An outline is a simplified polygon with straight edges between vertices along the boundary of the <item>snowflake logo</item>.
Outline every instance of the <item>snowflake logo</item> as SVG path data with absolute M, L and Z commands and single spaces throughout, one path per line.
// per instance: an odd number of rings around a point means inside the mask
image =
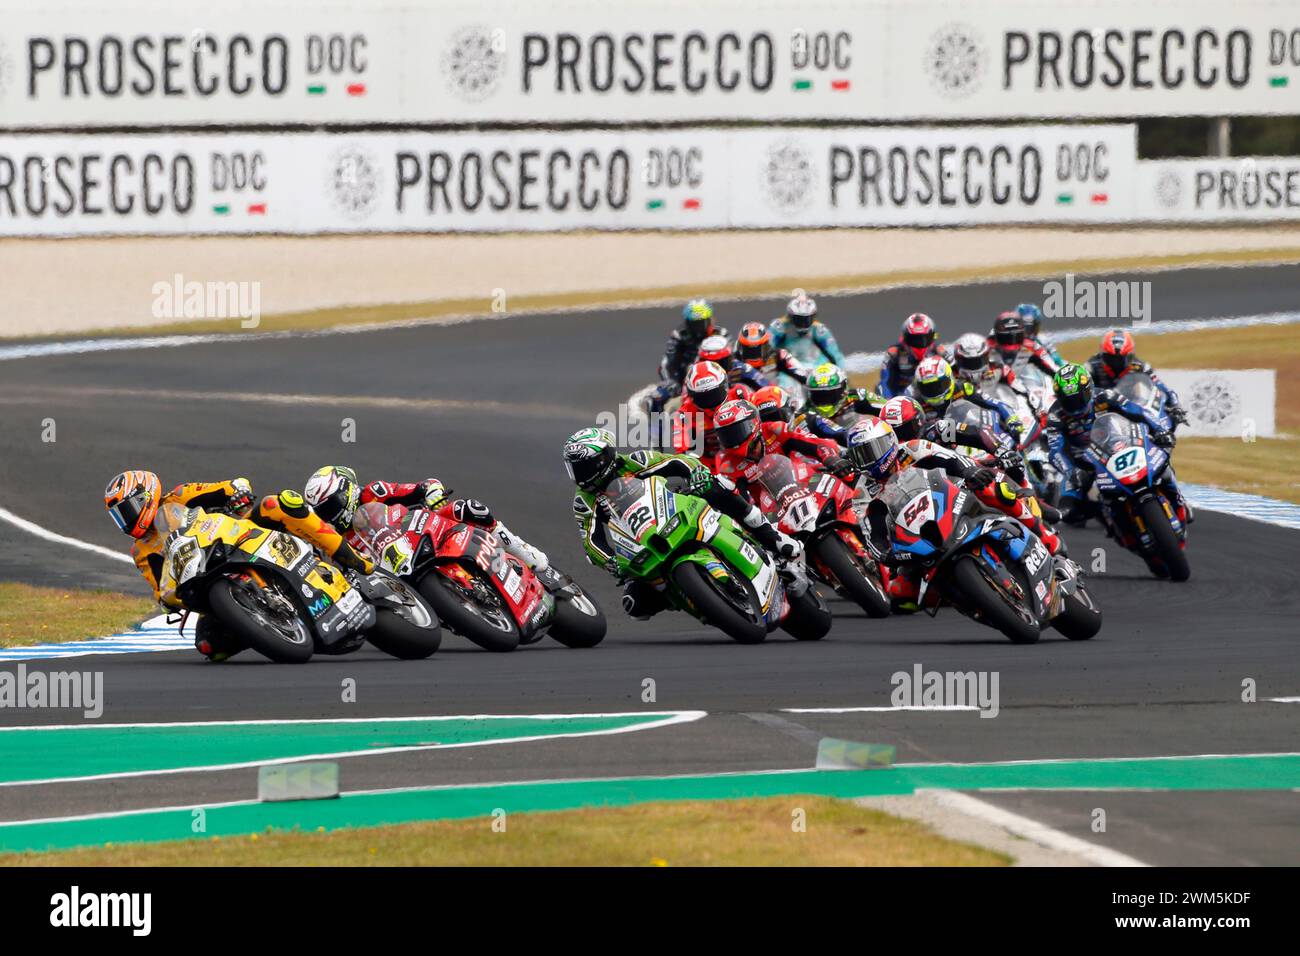
M 1209 427 L 1219 426 L 1240 413 L 1241 401 L 1238 391 L 1227 379 L 1217 375 L 1212 375 L 1196 382 L 1192 389 L 1189 402 L 1190 417 L 1195 421 Z
M 1182 180 L 1174 170 L 1166 170 L 1159 176 L 1155 188 L 1157 201 L 1165 208 L 1173 208 L 1179 205 L 1182 193 Z
M 346 218 L 356 221 L 364 219 L 373 212 L 379 195 L 381 178 L 378 165 L 369 153 L 355 146 L 345 146 L 336 151 L 331 158 L 327 175 L 327 191 L 332 203 Z
M 981 84 L 988 60 L 984 43 L 978 31 L 965 24 L 956 23 L 946 25 L 934 33 L 925 52 L 923 66 L 935 88 L 947 98 L 958 99 L 968 96 L 977 90 Z
M 480 102 L 491 96 L 497 89 L 506 69 L 504 34 L 500 28 L 492 30 L 476 25 L 462 28 L 452 35 L 442 57 L 441 68 L 450 90 L 469 102 Z
M 788 138 L 770 146 L 764 155 L 760 168 L 760 185 L 767 200 L 777 211 L 786 214 L 793 214 L 806 207 L 812 199 L 815 171 L 811 156 L 799 142 Z

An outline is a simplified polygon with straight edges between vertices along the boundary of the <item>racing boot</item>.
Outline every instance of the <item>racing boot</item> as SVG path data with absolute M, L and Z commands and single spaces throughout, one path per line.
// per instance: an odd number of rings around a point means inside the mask
M 218 663 L 229 659 L 248 647 L 225 627 L 217 618 L 209 614 L 199 615 L 195 628 L 195 649 L 211 662 Z
M 654 614 L 668 607 L 662 594 L 646 581 L 635 579 L 625 585 L 622 600 L 623 610 L 636 621 L 649 621 Z
M 267 496 L 259 502 L 254 520 L 263 526 L 280 528 L 308 542 L 328 558 L 344 568 L 368 575 L 374 570 L 374 562 L 366 555 L 354 549 L 333 527 L 318 516 L 305 501 L 301 494 L 287 488 L 277 496 Z
M 540 574 L 549 568 L 549 560 L 546 554 L 509 530 L 501 521 L 497 520 L 492 530 L 500 537 L 506 550 L 520 560 L 534 572 Z

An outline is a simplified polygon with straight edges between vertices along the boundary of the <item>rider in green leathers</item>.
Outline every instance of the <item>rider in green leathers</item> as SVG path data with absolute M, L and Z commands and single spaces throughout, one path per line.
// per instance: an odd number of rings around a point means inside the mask
M 588 561 L 619 577 L 618 565 L 605 534 L 607 501 L 599 493 L 617 478 L 655 476 L 681 479 L 684 485 L 677 493 L 700 496 L 712 507 L 742 525 L 765 548 L 783 560 L 795 559 L 802 551 L 801 543 L 774 528 L 757 508 L 742 498 L 730 478 L 712 474 L 700 460 L 690 455 L 641 450 L 625 455 L 619 453 L 612 432 L 593 426 L 579 430 L 565 442 L 563 454 L 566 470 L 578 487 L 572 505 Z M 631 616 L 642 621 L 668 606 L 661 595 L 649 582 L 633 579 L 624 583 L 623 608 Z

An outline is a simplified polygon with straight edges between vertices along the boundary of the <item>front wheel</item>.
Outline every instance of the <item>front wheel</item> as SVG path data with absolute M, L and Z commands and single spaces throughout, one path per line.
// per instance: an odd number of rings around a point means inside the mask
M 1188 581 L 1190 574 L 1190 566 L 1181 542 L 1165 512 L 1163 501 L 1158 497 L 1152 497 L 1142 502 L 1139 508 L 1139 518 L 1152 537 L 1154 554 L 1172 580 L 1178 582 Z
M 992 583 L 986 579 L 976 560 L 970 557 L 961 557 L 955 561 L 952 571 L 953 578 L 968 602 L 980 611 L 983 619 L 1005 635 L 1014 643 L 1027 644 L 1036 642 L 1040 635 L 1040 628 L 1036 623 L 1032 623 L 1008 603 Z
M 1050 622 L 1052 627 L 1071 641 L 1088 640 L 1100 631 L 1102 623 L 1102 612 L 1092 600 L 1091 596 L 1081 582 L 1076 591 L 1064 598 L 1062 612 Z
M 424 575 L 416 588 L 434 610 L 444 625 L 484 649 L 495 652 L 507 652 L 515 650 L 519 646 L 520 636 L 518 626 L 492 585 L 473 572 L 469 572 L 474 580 L 473 588 L 452 580 L 435 568 Z
M 380 650 L 398 659 L 411 660 L 428 658 L 438 650 L 442 638 L 438 618 L 411 585 L 401 581 L 391 580 L 387 582 L 399 604 L 386 601 L 376 604 L 376 623 L 366 635 L 367 640 Z
M 574 584 L 570 586 L 576 593 L 555 596 L 556 604 L 555 618 L 548 634 L 562 645 L 571 648 L 591 648 L 600 643 L 606 635 L 607 623 L 602 611 L 588 595 Z
M 235 578 L 218 578 L 209 590 L 208 601 L 213 613 L 227 628 L 260 654 L 277 663 L 305 663 L 314 654 L 314 640 L 296 605 L 281 592 L 274 581 L 264 587 L 248 575 Z
M 671 576 L 674 583 L 706 622 L 718 628 L 740 644 L 757 644 L 765 640 L 767 633 L 766 624 L 746 589 L 744 596 L 727 588 L 698 563 L 694 561 L 684 561 L 672 569 Z
M 879 582 L 871 579 L 866 568 L 861 565 L 846 542 L 835 534 L 828 534 L 814 545 L 817 558 L 824 564 L 847 595 L 874 619 L 890 616 L 889 600 Z

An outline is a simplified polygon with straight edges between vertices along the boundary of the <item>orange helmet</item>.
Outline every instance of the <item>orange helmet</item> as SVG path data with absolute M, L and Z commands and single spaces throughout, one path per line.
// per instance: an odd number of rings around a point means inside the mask
M 752 404 L 758 409 L 761 420 L 767 422 L 783 421 L 788 423 L 794 414 L 793 401 L 789 394 L 778 385 L 769 385 L 755 391 L 751 399 Z
M 772 348 L 770 331 L 767 326 L 759 322 L 752 322 L 744 325 L 737 341 L 739 355 L 743 361 L 753 367 L 758 368 L 762 366 L 769 356 Z
M 157 513 L 162 495 L 161 484 L 156 474 L 148 471 L 127 471 L 116 476 L 109 482 L 105 492 L 105 507 L 119 529 L 134 538 L 142 538 L 147 534 Z
M 1134 340 L 1128 331 L 1121 329 L 1112 329 L 1103 336 L 1101 344 L 1101 353 L 1103 362 L 1112 373 L 1118 375 L 1127 367 L 1133 355 L 1135 349 Z

